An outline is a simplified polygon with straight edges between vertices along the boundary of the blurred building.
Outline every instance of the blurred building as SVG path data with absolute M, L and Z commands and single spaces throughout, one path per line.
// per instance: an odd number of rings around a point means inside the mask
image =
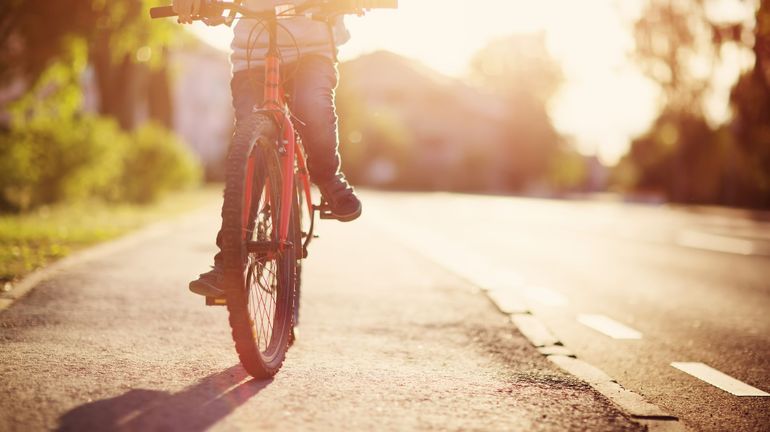
M 231 71 L 227 53 L 197 41 L 176 49 L 170 53 L 172 80 L 172 96 L 174 108 L 173 124 L 175 130 L 192 148 L 201 159 L 206 169 L 207 178 L 222 179 L 222 165 L 232 131 L 234 115 L 231 103 L 230 84 Z
M 499 191 L 505 190 L 506 150 L 506 138 L 501 123 L 505 120 L 506 110 L 500 100 L 460 81 L 440 74 L 412 60 L 387 52 L 376 52 L 342 64 L 338 103 L 341 119 L 343 153 L 346 172 L 351 171 L 358 182 L 380 186 L 413 187 L 436 190 L 476 190 Z

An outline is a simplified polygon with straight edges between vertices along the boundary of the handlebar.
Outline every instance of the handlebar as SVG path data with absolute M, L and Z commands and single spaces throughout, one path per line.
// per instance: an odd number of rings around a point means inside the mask
M 202 1 L 201 10 L 198 16 L 193 18 L 197 20 L 220 17 L 225 10 L 235 11 L 245 18 L 252 18 L 265 19 L 274 18 L 279 15 L 275 9 L 270 9 L 262 11 L 254 11 L 231 2 L 216 0 Z M 339 14 L 353 14 L 362 12 L 355 7 L 358 2 L 351 0 L 322 0 L 308 2 L 294 8 L 292 15 L 300 15 L 312 8 L 319 8 L 323 10 L 322 15 L 327 16 L 331 12 Z M 398 7 L 398 0 L 364 0 L 363 9 L 394 9 Z M 171 5 L 151 8 L 149 13 L 152 19 L 178 16 Z

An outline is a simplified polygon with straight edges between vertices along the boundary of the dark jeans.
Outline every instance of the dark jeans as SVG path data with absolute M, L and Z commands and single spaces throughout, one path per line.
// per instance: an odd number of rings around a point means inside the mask
M 295 121 L 295 125 L 300 135 L 307 154 L 308 169 L 313 182 L 320 183 L 330 180 L 340 168 L 340 158 L 337 150 L 338 144 L 337 119 L 334 102 L 334 91 L 338 80 L 336 67 L 330 59 L 316 55 L 302 56 L 297 63 L 282 65 L 282 75 L 289 80 L 284 85 L 290 97 L 289 103 L 292 114 L 300 121 Z M 236 118 L 236 128 L 239 121 L 250 114 L 254 106 L 261 106 L 263 99 L 264 70 L 260 68 L 235 73 L 231 82 L 231 89 Z
M 284 86 L 289 96 L 289 103 L 292 114 L 296 117 L 295 125 L 302 139 L 303 145 L 307 153 L 307 164 L 311 179 L 316 183 L 322 183 L 334 177 L 340 168 L 340 160 L 338 149 L 337 117 L 334 102 L 334 90 L 338 81 L 337 69 L 331 59 L 317 55 L 302 56 L 297 63 L 282 65 L 281 73 L 285 80 Z M 255 106 L 260 107 L 263 101 L 264 81 L 264 68 L 235 72 L 231 81 L 231 89 L 236 125 L 250 114 Z M 215 266 L 220 266 L 221 252 L 215 255 Z M 221 230 L 217 237 L 216 244 L 221 248 Z

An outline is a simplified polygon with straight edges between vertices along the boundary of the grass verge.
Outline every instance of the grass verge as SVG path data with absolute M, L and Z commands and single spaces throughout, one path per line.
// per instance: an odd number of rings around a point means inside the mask
M 20 215 L 0 214 L 0 291 L 11 290 L 11 281 L 16 281 L 30 272 L 79 249 L 114 238 L 145 225 L 194 209 L 221 197 L 222 185 L 212 185 L 203 188 L 180 192 L 149 205 L 121 204 L 109 204 L 101 202 L 86 202 L 43 207 L 33 212 Z

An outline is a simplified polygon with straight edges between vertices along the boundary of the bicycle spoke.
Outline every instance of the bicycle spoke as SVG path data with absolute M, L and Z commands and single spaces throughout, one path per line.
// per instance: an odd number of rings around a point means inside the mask
M 267 327 L 270 331 L 272 327 L 271 316 L 271 311 L 264 299 L 262 295 L 258 295 L 259 303 L 263 306 L 259 309 L 264 313 L 260 313 L 260 317 L 264 319 L 260 319 L 261 328 L 265 336 L 265 350 L 269 344 L 269 337 L 272 333 L 268 333 L 265 329 L 265 322 L 267 319 Z
M 261 336 L 260 329 L 262 326 L 259 317 L 261 315 L 260 310 L 260 303 L 258 300 L 258 293 L 256 289 L 254 289 L 255 282 L 254 275 L 254 269 L 252 266 L 251 273 L 251 277 L 249 285 L 249 299 L 252 310 L 250 312 L 254 326 L 256 330 L 257 336 L 257 345 L 260 346 Z M 259 324 L 256 322 L 259 321 Z
M 265 361 L 284 349 L 277 342 L 285 336 L 286 327 L 292 322 L 285 318 L 287 308 L 291 309 L 293 299 L 283 291 L 290 291 L 290 287 L 283 286 L 292 282 L 284 277 L 284 269 L 287 251 L 282 249 L 266 254 L 246 252 L 247 261 L 244 273 L 246 309 L 254 346 Z M 277 244 L 279 240 L 279 206 L 281 190 L 272 188 L 272 184 L 280 184 L 280 170 L 270 171 L 266 177 L 254 180 L 255 186 L 252 192 L 252 200 L 243 204 L 250 204 L 246 225 L 242 227 L 241 240 L 248 242 L 260 242 Z M 261 187 L 255 183 L 262 183 Z
M 268 268 L 264 268 L 265 272 L 269 273 L 265 275 L 263 271 L 262 275 L 265 279 L 262 279 L 263 283 L 264 286 L 260 286 L 265 292 L 270 293 L 274 291 L 274 289 L 273 284 L 269 281 L 272 279 L 266 279 L 272 276 L 273 280 L 277 278 L 276 274 Z
M 257 345 L 260 350 L 267 350 L 271 342 L 274 325 L 276 303 L 275 299 L 274 288 L 276 280 L 267 276 L 275 274 L 268 268 L 275 263 L 270 262 L 265 264 L 256 262 L 251 262 L 249 268 L 248 282 L 249 288 L 249 312 L 256 334 Z M 268 294 L 270 299 L 266 299 L 264 294 Z
M 274 325 L 277 304 L 276 297 L 277 276 L 274 261 L 261 261 L 252 255 L 249 264 L 249 312 L 257 337 L 257 345 L 260 350 L 268 350 Z M 273 225 L 273 212 L 268 198 L 269 188 L 266 184 L 259 193 L 259 202 L 254 203 L 253 212 L 248 225 L 245 230 L 247 238 L 253 241 L 269 241 L 274 238 Z
M 264 313 L 261 312 L 264 310 L 264 303 L 260 300 L 257 302 L 263 306 L 258 308 L 260 309 L 259 318 L 258 316 L 259 326 L 257 329 L 258 338 L 257 339 L 260 350 L 266 349 L 269 344 L 268 335 L 265 330 Z M 264 345 L 259 342 L 264 341 Z

